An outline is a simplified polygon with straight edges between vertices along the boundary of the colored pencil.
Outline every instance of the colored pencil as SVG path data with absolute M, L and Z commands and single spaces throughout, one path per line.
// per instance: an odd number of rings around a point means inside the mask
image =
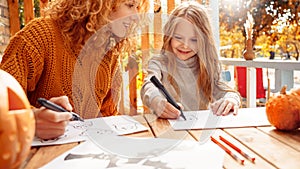
M 237 161 L 243 165 L 244 165 L 244 159 L 239 158 L 239 156 L 233 152 L 231 151 L 225 146 L 220 142 L 211 136 L 211 140 L 224 150 L 224 151 Z
M 252 157 L 245 152 L 243 151 L 232 143 L 228 141 L 228 140 L 221 136 L 219 136 L 220 140 L 221 140 L 228 145 L 238 152 L 245 157 L 254 163 L 255 159 L 256 158 Z

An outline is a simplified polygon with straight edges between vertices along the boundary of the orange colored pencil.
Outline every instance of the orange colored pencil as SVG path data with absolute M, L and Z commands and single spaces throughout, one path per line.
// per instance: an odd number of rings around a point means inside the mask
M 211 136 L 211 140 L 219 146 L 228 154 L 237 161 L 243 165 L 244 165 L 244 159 L 239 158 L 235 153 L 231 151 L 225 146 L 220 142 Z
M 221 140 L 228 145 L 238 152 L 245 157 L 254 163 L 255 159 L 256 158 L 252 157 L 246 153 L 236 146 L 223 137 L 221 136 L 219 136 L 220 140 Z

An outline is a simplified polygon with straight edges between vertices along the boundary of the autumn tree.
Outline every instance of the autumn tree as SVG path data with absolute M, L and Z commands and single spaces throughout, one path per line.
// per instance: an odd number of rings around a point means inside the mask
M 288 49 L 290 45 L 296 52 L 296 58 L 299 59 L 299 42 L 300 38 L 299 35 L 299 29 L 300 21 L 299 17 L 300 13 L 300 0 L 235 0 L 235 2 L 226 0 L 220 0 L 220 27 L 224 27 L 228 31 L 234 30 L 238 26 L 242 31 L 243 35 L 245 36 L 244 25 L 247 16 L 247 12 L 250 12 L 253 17 L 255 22 L 253 30 L 253 44 L 255 44 L 257 38 L 264 35 L 268 37 L 270 45 L 278 43 L 276 42 L 278 41 L 282 43 L 280 45 L 283 49 L 286 45 Z M 294 28 L 289 30 L 289 35 L 293 35 L 285 39 L 280 39 L 283 41 L 279 41 L 280 37 L 287 32 L 282 31 L 286 27 L 292 27 Z

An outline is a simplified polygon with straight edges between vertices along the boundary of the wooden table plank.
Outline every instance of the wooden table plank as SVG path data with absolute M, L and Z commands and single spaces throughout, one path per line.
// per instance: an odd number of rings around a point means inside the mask
M 18 167 L 22 169 L 23 168 L 25 168 L 25 167 L 29 162 L 38 150 L 38 148 L 36 147 L 32 147 L 34 148 L 31 148 L 29 153 L 26 159 L 21 165 L 22 166 Z
M 194 138 L 186 131 L 174 131 L 167 120 L 163 119 L 157 118 L 157 116 L 152 114 L 146 114 L 144 115 L 155 137 L 159 138 L 178 139 L 187 139 L 194 140 Z
M 206 135 L 209 134 L 213 136 L 218 139 L 220 135 L 221 136 L 222 136 L 228 140 L 235 145 L 239 147 L 243 150 L 248 151 L 246 152 L 250 155 L 253 155 L 255 158 L 255 163 L 253 163 L 250 161 L 246 159 L 244 165 L 242 165 L 239 163 L 228 154 L 226 153 L 225 157 L 224 158 L 224 162 L 223 166 L 224 168 L 233 169 L 240 169 L 238 168 L 249 169 L 256 168 L 265 169 L 263 168 L 270 169 L 275 168 L 266 161 L 259 156 L 255 155 L 254 152 L 253 152 L 246 147 L 240 143 L 235 139 L 222 130 L 219 129 L 215 130 L 190 130 L 189 132 L 196 138 L 198 138 L 198 142 L 200 139 L 202 134 Z M 207 132 L 208 133 L 203 133 L 203 132 Z
M 235 129 L 225 129 L 225 131 L 236 139 L 241 143 L 254 152 L 259 156 L 278 168 L 287 168 L 291 169 L 295 168 L 299 168 L 300 164 L 300 152 L 294 149 L 288 145 L 282 142 L 255 128 L 239 128 Z
M 300 152 L 300 129 L 292 131 L 280 131 L 275 129 L 275 127 L 260 127 L 257 129 L 259 129 L 271 136 L 279 140 L 287 145 L 291 146 L 292 148 Z
M 136 133 L 125 135 L 123 136 L 138 137 L 154 137 L 153 133 L 152 133 L 147 121 L 143 115 L 135 115 L 137 116 L 132 116 L 135 120 L 139 122 L 146 127 L 149 128 L 148 131 L 144 131 Z
M 51 146 L 44 146 L 39 148 L 38 150 L 27 164 L 24 169 L 36 169 L 46 164 L 58 156 L 71 149 L 75 147 L 79 143 L 69 143 L 67 144 Z

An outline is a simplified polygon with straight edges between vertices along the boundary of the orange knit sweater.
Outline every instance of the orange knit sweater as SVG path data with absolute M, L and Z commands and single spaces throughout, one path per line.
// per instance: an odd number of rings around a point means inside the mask
M 67 45 L 56 22 L 49 18 L 38 18 L 29 23 L 19 32 L 12 38 L 4 53 L 0 68 L 12 74 L 18 81 L 27 93 L 28 98 L 31 104 L 36 107 L 40 106 L 37 102 L 37 98 L 42 97 L 47 99 L 54 97 L 67 95 L 76 112 L 85 118 L 94 118 L 102 116 L 108 116 L 118 114 L 117 104 L 121 87 L 121 75 L 117 56 L 105 59 L 106 55 L 98 65 L 90 65 L 96 68 L 97 72 L 96 77 L 95 84 L 88 88 L 95 90 L 87 93 L 86 84 L 79 89 L 77 84 L 72 84 L 73 80 L 74 68 L 77 56 L 71 48 L 72 44 Z M 96 101 L 97 110 L 90 102 Z M 83 74 L 82 82 L 89 79 Z M 89 107 L 94 107 L 93 110 Z

